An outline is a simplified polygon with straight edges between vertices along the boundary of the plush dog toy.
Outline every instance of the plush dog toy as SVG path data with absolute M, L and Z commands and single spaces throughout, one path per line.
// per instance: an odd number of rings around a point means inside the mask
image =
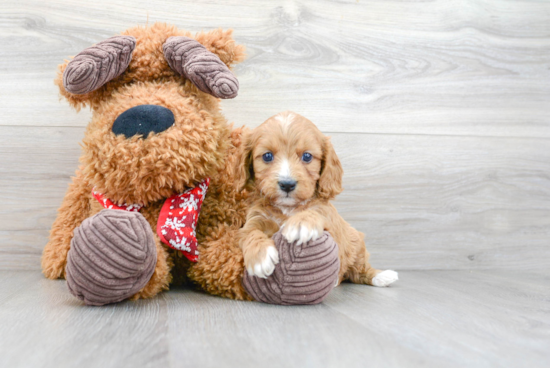
M 199 213 L 211 179 L 223 166 L 229 143 L 230 128 L 219 109 L 219 98 L 234 98 L 238 91 L 238 81 L 227 67 L 244 60 L 244 47 L 235 44 L 229 31 L 218 30 L 193 36 L 170 25 L 157 23 L 149 27 L 135 27 L 86 49 L 60 66 L 57 82 L 63 97 L 77 110 L 87 105 L 92 109 L 93 117 L 86 130 L 80 167 L 69 188 L 52 229 L 50 239 L 43 252 L 42 265 L 47 278 L 65 277 L 72 292 L 89 304 L 103 304 L 131 298 L 150 297 L 167 288 L 173 277 L 173 267 L 198 260 L 196 229 Z
M 331 239 L 313 248 L 320 251 L 326 244 L 332 251 L 325 262 L 317 265 L 317 271 L 302 267 L 297 278 L 293 272 L 299 260 L 312 252 L 297 250 L 283 240 L 277 243 L 281 252 L 290 255 L 274 274 L 269 299 L 264 297 L 265 286 L 248 279 L 248 293 L 242 283 L 245 276 L 242 253 L 236 234 L 245 222 L 250 192 L 235 187 L 235 174 L 241 162 L 243 129 L 232 130 L 220 111 L 218 99 L 236 97 L 239 84 L 228 67 L 244 59 L 244 47 L 235 44 L 229 31 L 218 30 L 192 35 L 173 26 L 158 23 L 148 27 L 135 27 L 86 49 L 60 66 L 56 81 L 61 93 L 75 109 L 89 106 L 94 113 L 83 138 L 81 163 L 60 208 L 42 257 L 43 272 L 49 279 L 66 278 L 70 291 L 88 305 L 100 305 L 131 299 L 152 297 L 172 284 L 191 283 L 212 294 L 237 299 L 256 300 L 284 304 L 303 304 L 321 301 L 318 285 L 306 282 L 304 276 L 336 265 L 335 243 Z M 320 294 L 326 295 L 330 289 L 323 285 Z M 284 275 L 283 279 L 275 279 L 275 275 Z

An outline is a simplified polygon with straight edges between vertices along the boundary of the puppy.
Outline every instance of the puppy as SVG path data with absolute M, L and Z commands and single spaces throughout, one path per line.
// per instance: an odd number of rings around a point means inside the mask
M 325 137 L 313 123 L 304 117 L 292 112 L 282 112 L 270 118 L 244 138 L 242 156 L 237 175 L 237 185 L 242 188 L 246 187 L 254 194 L 245 225 L 239 230 L 239 243 L 243 252 L 245 266 L 249 274 L 264 278 L 272 274 L 278 261 L 278 253 L 271 238 L 280 228 L 287 241 L 300 244 L 320 237 L 324 230 L 328 231 L 339 246 L 340 269 L 339 282 L 346 280 L 356 283 L 385 287 L 398 280 L 398 274 L 391 270 L 381 271 L 373 268 L 369 263 L 369 256 L 364 241 L 364 235 L 349 225 L 338 213 L 330 201 L 342 191 L 343 169 L 328 137 Z

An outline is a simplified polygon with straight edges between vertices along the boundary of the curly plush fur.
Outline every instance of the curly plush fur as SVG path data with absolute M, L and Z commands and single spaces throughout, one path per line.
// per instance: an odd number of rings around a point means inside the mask
M 193 84 L 172 70 L 164 58 L 162 46 L 168 37 L 177 36 L 192 37 L 218 56 L 228 67 L 244 59 L 244 47 L 234 43 L 230 31 L 217 30 L 193 36 L 170 25 L 157 23 L 149 27 L 136 27 L 121 33 L 135 37 L 136 45 L 130 64 L 123 74 L 94 91 L 81 95 L 70 94 L 63 86 L 62 75 L 69 61 L 61 65 L 56 81 L 61 93 L 76 110 L 89 105 L 93 112 L 92 120 L 86 129 L 80 167 L 69 188 L 52 228 L 50 239 L 43 252 L 42 266 L 45 276 L 53 279 L 63 277 L 73 232 L 84 220 L 100 211 L 102 207 L 91 195 L 92 187 L 117 203 L 138 203 L 145 206 L 140 212 L 150 224 L 155 236 L 157 251 L 157 263 L 152 277 L 145 287 L 131 298 L 148 298 L 167 288 L 171 282 L 182 283 L 188 274 L 192 280 L 209 292 L 239 299 L 250 299 L 240 285 L 242 254 L 230 240 L 234 230 L 244 222 L 246 192 L 237 192 L 232 185 L 233 177 L 232 158 L 240 143 L 241 129 L 233 131 L 219 110 L 219 100 L 201 91 Z M 160 209 L 166 198 L 181 191 L 206 177 L 211 177 L 211 185 L 201 211 L 197 232 L 201 262 L 193 265 L 177 251 L 170 249 L 161 242 L 155 231 Z M 146 138 L 115 136 L 111 130 L 114 120 L 124 111 L 142 104 L 152 104 L 167 107 L 175 114 L 175 124 L 160 134 L 151 134 Z

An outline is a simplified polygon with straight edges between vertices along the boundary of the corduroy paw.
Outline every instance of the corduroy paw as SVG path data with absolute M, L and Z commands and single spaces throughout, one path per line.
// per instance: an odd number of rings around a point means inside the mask
M 128 298 L 140 291 L 150 279 L 154 271 L 157 260 L 156 246 L 153 233 L 147 220 L 138 212 L 105 209 L 84 221 L 75 231 L 67 258 L 65 273 L 67 284 L 71 293 L 89 305 L 101 305 L 118 302 Z
M 273 273 L 267 277 L 258 277 L 246 271 L 242 282 L 246 291 L 257 301 L 273 304 L 289 305 L 312 304 L 317 304 L 323 301 L 337 283 L 340 266 L 338 254 L 338 247 L 328 232 L 323 232 L 318 239 L 299 244 L 295 242 L 291 243 L 286 240 L 280 231 L 271 237 L 278 251 L 279 262 L 275 267 Z

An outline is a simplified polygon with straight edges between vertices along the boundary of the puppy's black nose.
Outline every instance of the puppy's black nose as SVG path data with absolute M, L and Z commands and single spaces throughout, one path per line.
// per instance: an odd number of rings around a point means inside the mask
M 175 119 L 172 111 L 164 107 L 156 105 L 138 105 L 127 110 L 117 117 L 112 127 L 113 133 L 117 135 L 122 134 L 127 138 L 137 135 L 141 135 L 142 137 L 146 138 L 150 132 L 157 133 L 163 132 L 174 124 Z
M 297 182 L 293 180 L 285 180 L 283 181 L 279 181 L 278 184 L 281 190 L 288 193 L 294 190 L 296 187 Z

